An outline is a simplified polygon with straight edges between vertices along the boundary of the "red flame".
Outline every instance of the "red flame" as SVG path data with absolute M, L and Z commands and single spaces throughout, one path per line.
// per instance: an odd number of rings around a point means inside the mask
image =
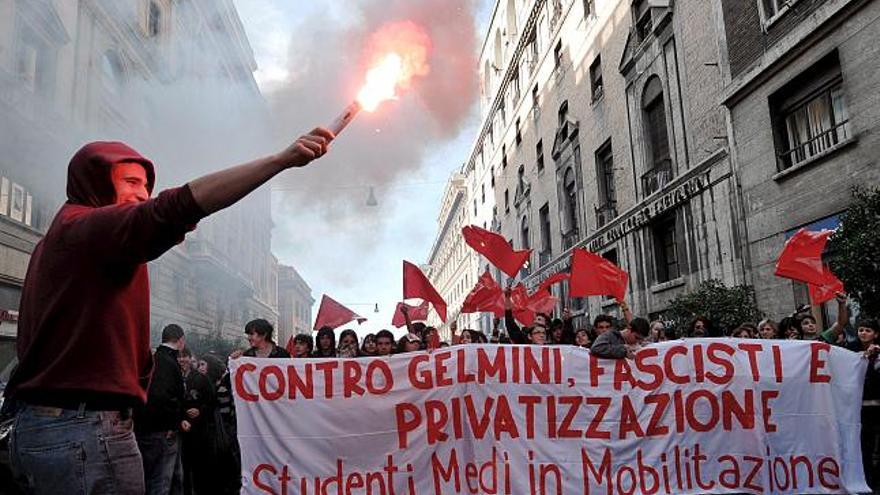
M 430 70 L 427 60 L 431 45 L 431 40 L 423 28 L 412 21 L 402 21 L 385 24 L 368 40 L 367 48 L 369 69 L 366 75 L 366 79 L 357 96 L 358 103 L 367 111 L 373 111 L 384 101 L 396 98 L 398 90 L 405 90 L 409 88 L 414 78 L 427 75 Z

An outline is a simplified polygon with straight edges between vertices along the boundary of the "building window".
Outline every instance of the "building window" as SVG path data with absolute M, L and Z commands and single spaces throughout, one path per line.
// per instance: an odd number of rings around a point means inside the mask
M 536 145 L 536 168 L 538 172 L 543 171 L 544 167 L 544 159 L 543 142 L 541 138 Z
M 652 232 L 654 249 L 656 283 L 663 283 L 680 277 L 679 265 L 676 242 L 676 220 L 674 214 L 655 223 L 652 228 Z
M 843 93 L 842 78 L 838 58 L 836 52 L 821 61 L 781 89 L 770 98 L 778 153 L 778 169 L 783 170 L 804 162 L 833 148 L 850 137 L 848 113 Z
M 662 86 L 659 77 L 654 76 L 646 84 L 642 100 L 643 126 L 647 145 L 648 171 L 642 178 L 644 195 L 648 195 L 663 187 L 672 177 L 672 167 L 663 92 Z
M 567 121 L 568 111 L 568 102 L 566 99 L 560 106 L 558 113 L 558 125 L 561 127 Z
M 507 165 L 506 145 L 502 145 L 502 169 L 506 169 Z
M 557 44 L 554 49 L 554 71 L 560 71 L 562 67 L 562 41 L 560 40 Z
M 160 34 L 161 30 L 162 13 L 157 3 L 152 0 L 149 5 L 148 14 L 148 21 L 147 25 L 148 29 L 148 35 L 151 37 L 155 37 Z
M 474 216 L 476 217 L 478 213 L 478 204 L 476 199 L 474 199 L 473 208 Z
M 9 201 L 10 181 L 6 177 L 2 177 L 2 180 L 0 180 L 0 214 L 7 216 L 9 215 Z
M 491 187 L 494 191 L 495 185 L 495 176 L 494 167 L 491 172 Z
M 539 98 L 538 86 L 536 84 L 532 90 L 532 115 L 533 119 L 537 121 L 540 115 Z
M 529 229 L 528 218 L 524 216 L 521 222 L 521 228 L 520 232 L 521 236 L 521 249 L 525 250 L 530 248 L 530 234 Z
M 517 189 L 518 193 L 524 194 L 526 189 L 525 172 L 524 165 L 520 165 L 518 169 L 517 178 Z
M 602 77 L 601 56 L 597 55 L 589 70 L 591 83 L 591 95 L 594 102 L 600 98 L 604 94 L 604 90 Z
M 486 196 L 485 191 L 485 184 L 481 184 L 481 203 L 485 203 Z
M 506 99 L 502 98 L 500 103 L 499 110 L 500 126 L 503 130 L 506 124 Z
M 614 171 L 613 154 L 610 140 L 596 151 L 595 158 L 597 169 L 597 177 L 599 204 L 597 208 L 597 226 L 601 227 L 607 223 L 617 215 L 616 208 L 616 191 L 614 179 Z
M 509 192 L 506 188 L 504 192 L 504 197 L 505 213 L 509 213 L 510 209 L 509 200 Z
M 649 6 L 650 0 L 636 0 L 632 5 L 636 35 L 639 42 L 644 41 L 650 34 L 653 26 L 653 22 L 650 4 Z
M 577 219 L 578 215 L 577 192 L 575 177 L 575 171 L 569 167 L 565 173 L 563 182 L 564 200 L 564 233 L 567 234 L 578 231 L 578 223 Z
M 521 127 L 521 122 L 520 118 L 517 118 L 515 124 L 515 143 L 517 146 L 521 144 L 522 140 Z
M 507 17 L 507 33 L 508 37 L 512 39 L 516 35 L 517 31 L 517 20 L 516 22 L 517 15 L 514 0 L 508 0 L 507 5 L 507 9 L 506 13 Z
M 541 265 L 543 265 L 545 261 L 549 261 L 549 257 L 552 250 L 552 244 L 550 232 L 550 221 L 549 204 L 545 203 L 539 210 L 540 233 L 541 237 Z
M 513 93 L 512 98 L 512 104 L 514 108 L 518 102 L 520 98 L 521 93 L 519 77 L 518 72 L 514 72 L 511 82 Z
M 765 26 L 768 25 L 774 21 L 789 9 L 792 5 L 799 0 L 758 0 L 763 20 Z
M 591 4 L 592 0 L 583 0 L 584 17 L 587 18 L 589 17 L 592 11 L 592 6 Z

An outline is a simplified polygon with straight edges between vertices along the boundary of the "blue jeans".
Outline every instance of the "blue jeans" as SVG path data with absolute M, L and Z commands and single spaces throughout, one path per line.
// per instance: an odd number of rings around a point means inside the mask
M 26 492 L 38 495 L 47 494 L 141 494 L 145 491 L 141 457 L 133 434 L 131 414 L 117 411 L 91 411 L 24 405 L 17 415 L 10 443 L 10 463 L 17 481 Z
M 173 431 L 164 431 L 160 432 L 137 433 L 137 443 L 143 459 L 143 470 L 147 495 L 177 495 L 182 493 L 182 470 L 180 452 L 180 434 Z

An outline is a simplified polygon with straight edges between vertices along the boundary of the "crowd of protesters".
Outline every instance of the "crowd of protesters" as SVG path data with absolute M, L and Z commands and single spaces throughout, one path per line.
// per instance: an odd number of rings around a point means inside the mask
M 87 493 L 212 494 L 240 492 L 240 468 L 228 360 L 241 357 L 288 358 L 292 353 L 275 343 L 271 323 L 256 319 L 245 326 L 250 348 L 227 356 L 194 356 L 187 348 L 183 328 L 172 324 L 163 328 L 161 344 L 150 353 L 149 277 L 146 265 L 182 241 L 200 220 L 233 204 L 281 172 L 306 165 L 325 154 L 334 134 L 320 127 L 302 136 L 282 151 L 199 178 L 151 197 L 157 177 L 152 162 L 122 142 L 94 142 L 75 153 L 68 168 L 67 199 L 32 254 L 22 291 L 17 340 L 18 366 L 6 387 L 4 409 L 15 417 L 10 443 L 10 462 L 18 484 L 28 493 L 64 493 L 76 488 Z M 596 357 L 631 358 L 640 346 L 677 338 L 729 336 L 740 338 L 777 338 L 819 340 L 863 353 L 869 362 L 862 412 L 862 449 L 868 481 L 874 488 L 880 480 L 874 460 L 880 444 L 880 372 L 877 364 L 879 327 L 875 320 L 864 320 L 851 327 L 845 297 L 838 297 L 839 317 L 832 327 L 822 332 L 810 311 L 800 311 L 779 321 L 744 322 L 724 335 L 709 318 L 696 317 L 685 331 L 636 317 L 622 303 L 623 320 L 604 315 L 594 317 L 591 327 L 575 327 L 569 311 L 556 318 L 539 313 L 530 326 L 520 327 L 514 319 L 508 294 L 503 332 L 498 321 L 490 336 L 472 329 L 453 329 L 452 342 L 441 343 L 436 328 L 407 320 L 407 333 L 398 340 L 386 329 L 360 340 L 354 331 L 322 328 L 314 339 L 309 335 L 296 335 L 291 346 L 294 358 L 347 358 L 389 355 L 453 345 L 488 343 L 575 345 L 589 348 Z

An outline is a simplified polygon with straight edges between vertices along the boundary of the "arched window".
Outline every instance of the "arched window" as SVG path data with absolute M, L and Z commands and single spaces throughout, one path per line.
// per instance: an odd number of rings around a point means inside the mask
M 488 58 L 485 62 L 483 78 L 484 78 L 483 84 L 484 90 L 484 96 L 491 101 L 492 96 L 491 77 L 491 67 Z
M 530 249 L 530 234 L 529 229 L 528 218 L 524 216 L 521 223 L 521 250 Z
M 514 0 L 508 0 L 507 5 L 507 36 L 512 37 L 516 35 L 517 29 L 517 17 L 516 8 Z
M 500 28 L 496 30 L 494 50 L 494 63 L 495 69 L 500 70 L 502 63 L 503 56 L 502 49 L 503 49 L 501 32 Z
M 525 172 L 524 165 L 520 165 L 519 169 L 518 170 L 518 184 L 517 186 L 519 191 L 524 191 L 525 187 L 525 178 L 524 174 Z
M 648 168 L 654 170 L 671 170 L 670 149 L 662 84 L 658 76 L 653 76 L 648 80 L 643 93 L 642 102 L 643 120 L 646 140 L 648 147 Z
M 578 224 L 577 217 L 578 215 L 577 192 L 574 169 L 568 168 L 565 173 L 563 182 L 564 204 L 564 210 L 565 234 L 578 231 Z
M 568 112 L 568 101 L 566 100 L 562 102 L 558 111 L 558 125 L 561 126 L 567 120 Z

